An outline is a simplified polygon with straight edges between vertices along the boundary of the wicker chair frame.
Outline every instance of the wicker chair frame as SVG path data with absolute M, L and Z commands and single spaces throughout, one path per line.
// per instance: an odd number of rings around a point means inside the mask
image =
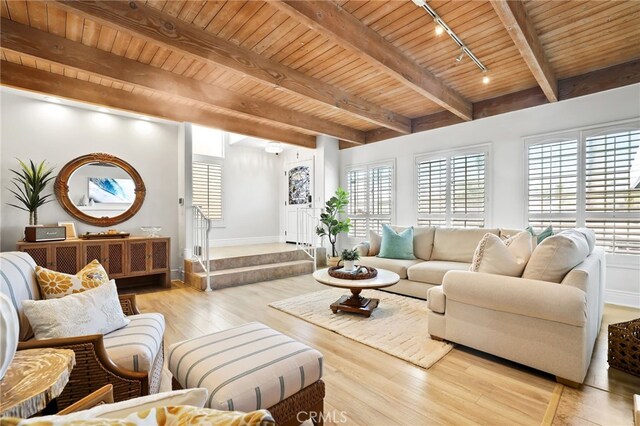
M 70 349 L 75 352 L 76 364 L 71 373 L 69 381 L 63 392 L 57 399 L 58 409 L 63 409 L 108 384 L 113 385 L 113 394 L 115 402 L 121 401 L 149 394 L 150 389 L 153 394 L 158 391 L 163 361 L 163 347 L 162 345 L 150 372 L 137 372 L 122 368 L 116 365 L 109 357 L 104 346 L 103 335 L 98 334 L 85 336 L 43 340 L 31 340 L 18 343 L 18 350 L 24 350 L 38 348 L 51 348 Z M 120 301 L 124 314 L 128 316 L 141 313 L 136 307 L 135 294 L 119 295 Z M 149 382 L 151 376 L 151 387 Z

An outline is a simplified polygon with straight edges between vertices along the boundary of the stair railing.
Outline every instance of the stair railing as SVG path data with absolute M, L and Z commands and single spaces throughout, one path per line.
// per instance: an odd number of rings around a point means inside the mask
M 316 228 L 319 224 L 320 214 L 321 208 L 312 208 L 299 208 L 297 211 L 297 230 L 296 245 L 297 249 L 305 252 L 310 258 L 314 260 L 314 269 L 316 262 L 316 249 L 319 240 L 316 232 Z
M 206 280 L 207 286 L 205 291 L 209 292 L 212 291 L 210 272 L 210 259 L 209 246 L 211 227 L 211 221 L 207 217 L 199 206 L 194 205 L 192 209 L 193 213 L 192 227 L 193 237 L 193 255 L 204 270 L 206 274 Z

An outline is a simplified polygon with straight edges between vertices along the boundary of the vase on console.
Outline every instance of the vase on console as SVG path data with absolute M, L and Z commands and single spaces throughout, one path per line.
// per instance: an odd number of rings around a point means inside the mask
M 19 319 L 16 311 L 10 299 L 5 295 L 0 292 L 0 376 L 0 380 L 3 378 L 14 357 L 17 348 L 19 336 Z

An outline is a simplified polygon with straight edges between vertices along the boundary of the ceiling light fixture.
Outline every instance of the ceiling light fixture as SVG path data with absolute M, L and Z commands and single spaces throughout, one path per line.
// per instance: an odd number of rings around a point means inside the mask
M 436 24 L 436 34 L 438 34 L 438 27 L 442 28 L 458 46 L 461 50 L 461 55 L 455 58 L 457 62 L 461 61 L 463 54 L 468 56 L 484 73 L 488 70 L 484 65 L 463 42 L 459 37 L 446 23 L 437 13 L 436 11 L 429 6 L 425 0 L 412 0 L 415 5 L 424 9 Z
M 438 36 L 442 35 L 444 31 L 444 28 L 439 24 L 438 23 L 435 27 L 435 34 Z
M 483 76 L 482 81 L 484 85 L 489 84 L 490 80 L 490 77 L 488 76 L 486 70 L 484 73 L 483 71 Z
M 270 142 L 266 145 L 265 150 L 267 153 L 278 154 L 282 152 L 284 150 L 281 144 L 276 142 Z
M 43 98 L 45 101 L 58 104 L 61 104 L 62 102 L 59 98 L 55 97 L 47 96 Z
M 110 111 L 107 108 L 103 107 L 99 107 L 96 109 L 100 112 L 104 113 L 108 113 Z
M 461 62 L 464 56 L 464 50 L 461 50 L 460 54 L 455 58 L 456 62 Z

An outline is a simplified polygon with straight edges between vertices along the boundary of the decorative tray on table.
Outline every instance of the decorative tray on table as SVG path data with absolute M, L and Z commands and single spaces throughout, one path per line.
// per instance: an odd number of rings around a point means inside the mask
M 355 269 L 350 271 L 345 270 L 343 266 L 337 265 L 339 266 L 330 267 L 328 270 L 328 274 L 332 277 L 341 279 L 354 280 L 361 280 L 375 278 L 377 275 L 377 269 L 371 267 L 363 266 L 359 266 Z
M 95 239 L 107 239 L 126 238 L 130 236 L 130 233 L 122 232 L 111 233 L 105 232 L 100 233 L 90 233 L 80 234 L 78 238 L 83 239 L 90 240 Z

